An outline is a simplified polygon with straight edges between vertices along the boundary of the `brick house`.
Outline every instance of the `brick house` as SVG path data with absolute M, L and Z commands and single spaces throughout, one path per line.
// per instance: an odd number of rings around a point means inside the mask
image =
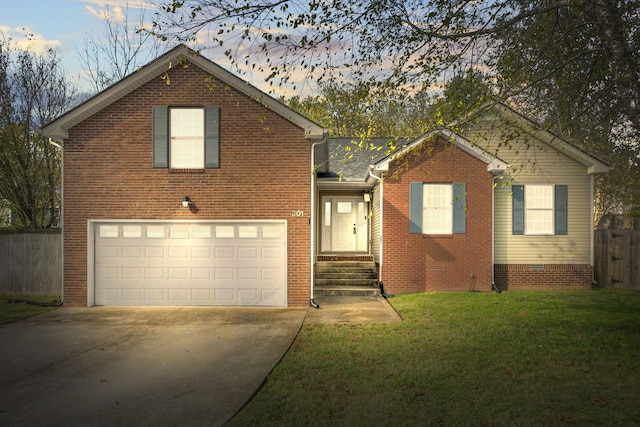
M 335 218 L 339 209 L 331 209 L 326 199 L 344 203 L 348 195 L 354 204 L 365 204 L 366 215 L 353 213 L 353 234 L 368 233 L 347 255 L 359 254 L 371 258 L 377 268 L 378 279 L 389 293 L 440 291 L 489 291 L 496 286 L 500 289 L 590 289 L 592 285 L 593 247 L 594 175 L 608 172 L 608 166 L 548 132 L 504 105 L 490 106 L 456 125 L 456 132 L 440 129 L 407 144 L 395 154 L 384 157 L 376 149 L 347 150 L 351 165 L 345 166 L 341 161 L 349 141 L 330 139 L 330 171 L 317 179 L 323 206 L 318 216 Z M 337 258 L 325 242 L 320 242 L 319 257 Z M 322 218 L 318 235 L 325 239 L 331 238 L 331 233 L 323 229 L 332 222 Z
M 593 176 L 608 171 L 608 166 L 555 137 L 504 106 L 494 105 L 454 132 L 442 128 L 414 141 L 402 141 L 400 150 L 386 157 L 377 150 L 351 150 L 346 163 L 342 159 L 351 139 L 329 138 L 325 129 L 184 46 L 179 46 L 40 129 L 43 134 L 63 145 L 63 298 L 65 305 L 190 305 L 299 306 L 314 305 L 314 292 L 331 292 L 319 276 L 321 270 L 340 282 L 364 263 L 373 266 L 366 282 L 378 292 L 380 282 L 389 293 L 437 291 L 490 291 L 494 284 L 503 289 L 590 288 L 593 259 Z M 331 260 L 346 264 L 347 270 L 326 273 L 320 265 Z
M 313 190 L 312 157 L 322 158 L 326 130 L 211 62 L 181 45 L 42 128 L 42 134 L 63 144 L 63 296 L 65 305 L 234 305 L 307 306 L 309 300 L 311 270 L 310 253 L 311 231 L 310 216 Z

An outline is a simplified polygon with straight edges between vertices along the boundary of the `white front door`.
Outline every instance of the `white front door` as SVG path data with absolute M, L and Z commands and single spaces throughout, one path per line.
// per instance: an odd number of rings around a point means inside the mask
M 361 197 L 324 197 L 323 202 L 322 235 L 322 252 L 366 252 L 368 245 L 368 227 L 367 223 L 368 207 Z

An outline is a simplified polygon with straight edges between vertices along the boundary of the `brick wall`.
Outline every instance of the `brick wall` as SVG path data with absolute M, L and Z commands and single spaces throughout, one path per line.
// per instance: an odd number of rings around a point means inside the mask
M 492 223 L 492 178 L 485 163 L 445 141 L 440 140 L 428 144 L 425 149 L 416 156 L 410 155 L 392 163 L 384 181 L 383 234 L 383 280 L 386 293 L 398 293 L 441 291 L 466 291 L 471 290 L 490 291 L 492 266 L 491 249 Z M 436 236 L 409 233 L 409 191 L 411 182 L 442 183 L 465 182 L 467 187 L 467 234 Z
M 170 85 L 159 77 L 142 86 L 71 129 L 64 150 L 64 305 L 87 305 L 87 219 L 177 219 L 181 220 L 250 219 L 284 219 L 288 221 L 288 306 L 303 306 L 309 303 L 309 274 L 310 144 L 304 137 L 304 131 L 237 91 L 218 81 L 206 81 L 207 75 L 199 68 L 192 66 L 188 68 L 176 67 L 169 71 Z M 177 106 L 195 106 L 214 105 L 220 107 L 220 168 L 194 172 L 177 172 L 152 167 L 152 107 L 160 105 Z M 188 194 L 197 209 L 182 209 L 180 201 Z M 292 217 L 292 210 L 305 212 L 305 217 Z
M 513 265 L 499 264 L 494 266 L 496 285 L 502 290 L 559 290 L 592 289 L 592 270 L 590 265 L 538 265 L 532 266 L 528 264 L 524 265 Z

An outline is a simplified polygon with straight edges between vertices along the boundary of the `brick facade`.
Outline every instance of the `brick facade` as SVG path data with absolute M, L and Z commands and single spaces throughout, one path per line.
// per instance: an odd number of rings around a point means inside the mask
M 502 290 L 567 290 L 592 289 L 592 269 L 590 265 L 519 265 L 498 264 L 494 266 L 496 285 Z
M 393 294 L 417 292 L 446 291 L 491 291 L 492 261 L 491 247 L 492 241 L 492 174 L 488 172 L 486 163 L 445 141 L 438 140 L 423 144 L 424 149 L 416 155 L 411 154 L 392 162 L 384 179 L 383 224 L 383 281 L 386 292 Z M 442 183 L 466 182 L 467 200 L 466 233 L 439 236 L 409 233 L 409 195 L 411 182 Z
M 259 103 L 220 81 L 213 80 L 201 69 L 193 65 L 187 68 L 175 67 L 167 72 L 171 82 L 158 77 L 139 87 L 69 130 L 69 138 L 64 141 L 64 305 L 87 305 L 87 219 L 155 219 L 172 220 L 265 219 L 287 220 L 288 237 L 287 298 L 289 306 L 304 306 L 308 304 L 310 267 L 309 259 L 310 161 L 310 145 L 303 130 Z M 220 168 L 192 171 L 174 171 L 152 167 L 152 106 L 200 106 L 211 105 L 220 107 Z M 179 202 L 188 194 L 194 204 L 194 209 L 184 209 Z M 292 211 L 304 211 L 304 217 L 292 216 Z

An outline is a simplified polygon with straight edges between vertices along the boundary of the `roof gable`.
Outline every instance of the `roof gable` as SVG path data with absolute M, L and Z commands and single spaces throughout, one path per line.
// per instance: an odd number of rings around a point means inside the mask
M 161 56 L 68 112 L 42 127 L 39 131 L 45 136 L 61 142 L 68 137 L 68 130 L 89 117 L 148 82 L 163 75 L 167 70 L 182 64 L 188 63 L 196 66 L 218 79 L 263 105 L 304 130 L 307 140 L 322 141 L 326 135 L 326 129 L 300 114 L 292 110 L 267 94 L 184 45 L 180 45 Z
M 574 145 L 546 130 L 537 123 L 505 105 L 500 103 L 496 103 L 485 106 L 471 117 L 480 120 L 492 114 L 497 114 L 523 131 L 555 150 L 587 168 L 588 174 L 599 173 L 607 173 L 611 168 L 609 165 L 590 155 Z
M 440 137 L 453 144 L 464 151 L 487 164 L 487 170 L 492 173 L 499 174 L 510 167 L 510 165 L 497 157 L 490 154 L 461 136 L 447 129 L 439 128 L 415 140 L 397 152 L 381 160 L 373 165 L 373 170 L 381 172 L 387 171 L 391 162 L 401 157 L 413 149 L 431 140 L 436 137 Z

